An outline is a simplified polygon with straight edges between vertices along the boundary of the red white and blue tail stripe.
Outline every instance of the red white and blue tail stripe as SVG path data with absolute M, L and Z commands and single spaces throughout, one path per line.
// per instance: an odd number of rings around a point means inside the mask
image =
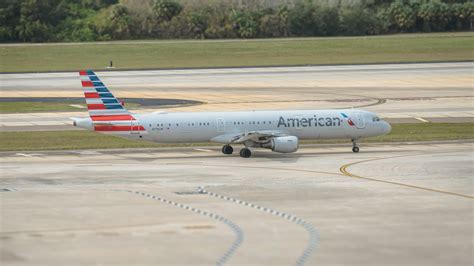
M 100 80 L 94 72 L 90 70 L 79 71 L 79 73 L 89 114 L 94 125 L 94 130 L 102 132 L 124 133 L 129 134 L 132 132 L 138 133 L 136 132 L 144 133 L 145 131 L 144 127 L 139 124 L 139 122 L 108 89 Z

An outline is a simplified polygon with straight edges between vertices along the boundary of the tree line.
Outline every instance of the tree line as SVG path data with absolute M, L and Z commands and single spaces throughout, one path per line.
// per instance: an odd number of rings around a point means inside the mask
M 241 1 L 238 6 L 231 2 L 213 1 L 196 4 L 191 4 L 177 0 L 4 0 L 0 2 L 0 42 L 63 42 L 144 39 L 194 38 L 201 39 L 250 38 L 319 36 L 344 36 L 385 34 L 405 32 L 430 32 L 472 30 L 474 3 L 469 0 L 383 0 L 362 1 L 358 4 L 346 5 L 322 5 L 318 1 L 306 0 L 297 0 L 275 6 L 262 5 L 256 0 Z

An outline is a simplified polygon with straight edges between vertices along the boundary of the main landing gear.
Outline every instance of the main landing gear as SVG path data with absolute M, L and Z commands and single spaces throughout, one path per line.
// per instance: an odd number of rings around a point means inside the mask
M 357 144 L 355 139 L 352 139 L 352 142 L 353 146 L 352 150 L 354 153 L 358 153 L 359 152 L 359 148 L 358 144 Z
M 244 158 L 248 158 L 251 157 L 251 153 L 250 149 L 246 148 L 242 148 L 240 151 L 240 156 Z
M 240 156 L 244 158 L 248 158 L 251 157 L 251 150 L 245 147 L 240 150 Z M 222 147 L 222 153 L 228 155 L 232 154 L 233 152 L 233 148 L 232 146 L 227 144 Z
M 224 145 L 222 148 L 222 152 L 225 154 L 229 155 L 233 153 L 233 147 L 230 145 Z

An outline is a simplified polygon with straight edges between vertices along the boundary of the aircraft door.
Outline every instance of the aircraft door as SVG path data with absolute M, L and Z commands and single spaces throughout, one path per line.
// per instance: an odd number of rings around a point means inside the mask
M 365 128 L 365 122 L 364 118 L 363 113 L 359 112 L 355 112 L 356 118 L 356 126 L 358 129 L 362 129 Z
M 225 132 L 225 120 L 223 118 L 220 118 L 216 119 L 217 132 Z

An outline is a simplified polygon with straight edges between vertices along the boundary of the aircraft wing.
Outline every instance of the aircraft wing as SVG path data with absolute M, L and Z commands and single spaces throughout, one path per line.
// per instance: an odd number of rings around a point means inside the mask
M 235 144 L 244 143 L 247 141 L 251 141 L 257 143 L 267 142 L 270 139 L 275 137 L 288 136 L 284 133 L 279 131 L 266 130 L 261 131 L 252 131 L 240 133 L 236 133 L 226 134 L 215 137 L 210 140 L 212 141 L 222 143 L 237 143 Z

